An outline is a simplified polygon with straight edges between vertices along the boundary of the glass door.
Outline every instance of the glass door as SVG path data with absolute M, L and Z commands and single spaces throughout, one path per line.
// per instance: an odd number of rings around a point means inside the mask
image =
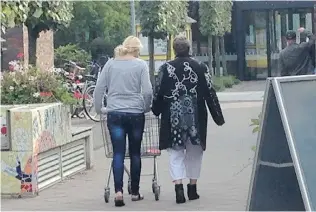
M 245 73 L 247 78 L 252 80 L 259 79 L 266 79 L 268 76 L 267 48 L 267 15 L 267 11 L 244 11 L 245 29 L 245 56 L 246 68 Z

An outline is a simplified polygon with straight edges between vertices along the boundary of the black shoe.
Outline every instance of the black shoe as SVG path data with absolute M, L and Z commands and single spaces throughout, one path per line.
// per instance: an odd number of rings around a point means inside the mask
M 123 198 L 121 199 L 115 199 L 117 198 L 114 199 L 115 205 L 116 207 L 120 207 L 125 206 L 125 204 Z
M 187 187 L 187 191 L 188 199 L 190 200 L 194 200 L 199 199 L 200 196 L 197 194 L 197 188 L 196 184 L 188 184 Z
M 176 203 L 178 204 L 185 203 L 186 201 L 184 194 L 183 184 L 177 184 L 175 185 L 176 199 Z

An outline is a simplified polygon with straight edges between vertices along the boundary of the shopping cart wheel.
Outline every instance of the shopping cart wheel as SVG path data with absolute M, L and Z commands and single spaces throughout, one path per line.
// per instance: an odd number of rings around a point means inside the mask
M 160 185 L 159 187 L 157 183 L 153 183 L 154 190 L 155 200 L 158 201 L 160 196 Z
M 132 194 L 131 184 L 131 180 L 129 180 L 128 183 L 128 193 L 129 195 Z
M 106 188 L 104 194 L 104 199 L 107 204 L 109 202 L 110 192 L 110 188 Z
M 155 195 L 155 184 L 157 183 L 153 182 L 152 185 L 152 191 Z
M 152 180 L 152 191 L 154 195 L 155 193 L 155 187 L 158 186 L 157 181 L 154 177 Z

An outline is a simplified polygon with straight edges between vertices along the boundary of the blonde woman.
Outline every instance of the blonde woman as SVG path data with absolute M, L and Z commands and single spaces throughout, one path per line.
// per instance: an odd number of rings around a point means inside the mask
M 97 82 L 94 95 L 95 108 L 98 113 L 101 113 L 103 95 L 107 90 L 107 124 L 110 134 L 113 147 L 113 167 L 114 183 L 116 195 L 115 200 L 115 206 L 121 207 L 125 205 L 123 198 L 123 184 L 124 162 L 126 143 L 126 135 L 128 136 L 129 146 L 129 153 L 131 161 L 131 179 L 132 201 L 138 201 L 144 198 L 139 192 L 139 187 L 141 168 L 141 162 L 140 151 L 142 138 L 144 129 L 145 119 L 144 113 L 150 111 L 150 107 L 153 95 L 152 86 L 150 82 L 149 69 L 146 62 L 138 58 L 142 46 L 140 41 L 137 37 L 129 36 L 124 41 L 122 45 L 118 46 L 115 50 L 115 58 L 107 62 Z

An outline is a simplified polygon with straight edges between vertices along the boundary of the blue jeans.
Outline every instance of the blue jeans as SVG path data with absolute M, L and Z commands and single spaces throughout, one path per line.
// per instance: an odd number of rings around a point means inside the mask
M 129 148 L 129 154 L 131 162 L 130 164 L 131 180 L 131 185 L 132 195 L 139 195 L 139 186 L 141 170 L 141 144 L 144 128 L 145 121 L 145 117 L 143 113 L 136 113 L 114 112 L 109 112 L 107 115 L 107 125 L 109 130 L 113 148 L 113 170 L 114 180 L 115 192 L 123 192 L 123 186 L 124 164 L 125 155 L 126 149 L 126 135 L 128 136 Z

